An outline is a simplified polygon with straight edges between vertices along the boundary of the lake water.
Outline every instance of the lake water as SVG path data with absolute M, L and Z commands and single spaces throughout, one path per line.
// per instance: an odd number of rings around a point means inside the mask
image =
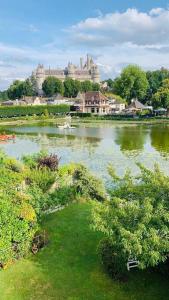
M 160 125 L 103 125 L 89 127 L 82 125 L 75 129 L 69 130 L 58 129 L 56 125 L 46 124 L 42 125 L 32 125 L 12 126 L 6 127 L 9 131 L 16 134 L 16 140 L 5 143 L 0 142 L 0 147 L 4 149 L 6 153 L 17 158 L 21 158 L 22 155 L 34 153 L 42 150 L 46 150 L 51 153 L 56 153 L 61 159 L 61 164 L 72 162 L 84 163 L 96 174 L 104 179 L 107 179 L 107 165 L 112 164 L 119 175 L 123 174 L 126 168 L 130 168 L 135 175 L 138 171 L 137 162 L 140 162 L 149 168 L 153 168 L 154 163 L 158 163 L 163 171 L 169 174 L 169 125 L 166 124 Z

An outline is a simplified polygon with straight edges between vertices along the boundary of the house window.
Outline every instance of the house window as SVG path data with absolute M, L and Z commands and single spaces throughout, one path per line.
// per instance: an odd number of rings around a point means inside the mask
M 91 108 L 91 113 L 95 113 L 95 108 Z
M 99 113 L 99 108 L 97 108 L 97 113 Z

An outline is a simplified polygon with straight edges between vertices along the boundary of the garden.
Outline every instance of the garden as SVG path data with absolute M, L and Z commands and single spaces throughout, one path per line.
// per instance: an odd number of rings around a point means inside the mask
M 169 247 L 169 180 L 156 165 L 152 171 L 139 164 L 140 175 L 135 177 L 127 170 L 123 177 L 118 177 L 112 166 L 109 166 L 108 171 L 113 183 L 108 188 L 104 186 L 101 180 L 92 175 L 86 167 L 79 164 L 59 165 L 58 155 L 41 152 L 37 154 L 24 156 L 20 162 L 0 152 L 0 169 L 1 173 L 0 188 L 0 227 L 1 231 L 0 250 L 0 280 L 1 296 L 3 300 L 24 299 L 142 299 L 168 299 L 169 287 L 168 283 L 169 269 L 168 253 Z

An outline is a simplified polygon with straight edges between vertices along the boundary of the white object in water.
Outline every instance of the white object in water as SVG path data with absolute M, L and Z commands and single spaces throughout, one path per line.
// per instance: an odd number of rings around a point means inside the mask
M 67 123 L 63 123 L 65 124 L 63 125 L 58 126 L 58 128 L 63 129 L 75 129 L 75 127 L 69 126 L 71 125 Z

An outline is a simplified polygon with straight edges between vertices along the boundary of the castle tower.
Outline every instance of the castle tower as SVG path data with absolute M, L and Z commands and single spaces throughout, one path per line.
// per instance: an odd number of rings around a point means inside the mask
M 42 85 L 45 79 L 45 70 L 43 65 L 39 64 L 35 72 L 36 74 L 36 81 L 37 91 L 38 95 L 43 95 Z
M 68 75 L 66 75 L 70 78 L 75 79 L 75 68 L 73 64 L 71 63 L 68 64 L 68 70 L 67 68 L 68 72 Z
M 87 55 L 87 68 L 89 71 L 91 66 L 90 65 L 90 58 L 88 54 Z
M 82 71 L 83 67 L 83 58 L 81 56 L 80 61 L 80 68 Z
M 93 65 L 91 68 L 91 73 L 92 81 L 95 83 L 100 83 L 100 74 L 99 69 L 97 65 Z

